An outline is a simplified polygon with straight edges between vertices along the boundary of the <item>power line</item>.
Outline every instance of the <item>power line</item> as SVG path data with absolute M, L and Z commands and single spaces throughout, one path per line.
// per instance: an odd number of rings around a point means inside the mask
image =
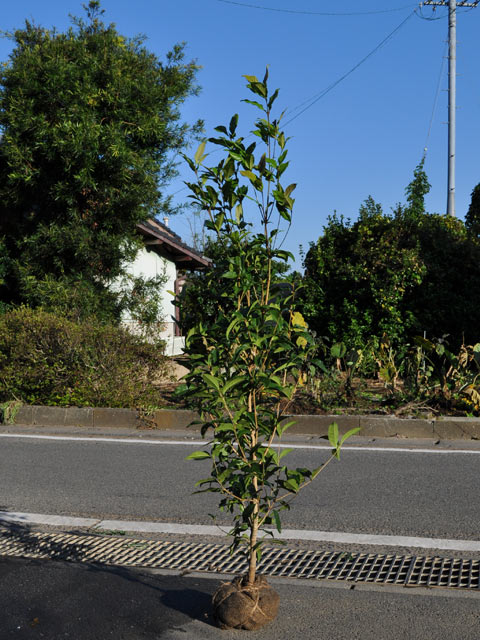
M 310 102 L 308 105 L 297 114 L 285 122 L 283 126 L 286 126 L 301 115 L 332 90 L 350 75 L 373 55 L 393 37 L 416 12 L 415 10 L 408 16 L 370 52 L 352 68 L 338 79 L 319 93 L 306 100 L 299 105 L 289 110 L 291 114 L 306 104 Z M 184 190 L 188 187 L 184 187 L 173 193 L 172 196 Z M 219 1 L 223 1 L 227 2 L 227 0 L 217 0 Z M 229 3 L 234 3 L 233 0 Z M 212 153 L 219 150 L 214 150 Z
M 283 127 L 286 126 L 301 115 L 315 104 L 349 76 L 372 56 L 394 36 L 406 23 L 415 13 L 415 10 L 408 16 L 372 50 L 353 67 L 334 82 L 319 93 L 305 101 L 290 111 L 293 112 L 309 102 L 301 111 L 284 123 Z
M 435 3 L 431 2 L 422 2 L 417 12 L 417 16 L 422 19 L 428 21 L 436 21 L 440 20 L 445 19 L 449 16 L 448 5 L 444 3 L 440 2 Z M 470 3 L 457 4 L 456 8 L 458 14 L 464 14 L 469 12 L 476 8 L 478 4 L 478 0 L 474 2 Z M 438 16 L 427 16 L 423 15 L 423 10 L 424 6 L 432 6 L 433 10 L 433 13 L 435 13 L 437 7 L 444 7 L 448 10 L 446 12 Z
M 331 16 L 351 16 L 372 15 L 389 13 L 404 10 L 418 5 L 416 4 L 411 4 L 400 7 L 390 9 L 356 12 L 316 12 L 268 7 L 236 1 L 237 0 L 216 0 L 219 2 L 253 9 L 277 12 L 284 13 L 306 15 Z
M 434 118 L 436 111 L 444 69 L 446 56 L 448 47 L 448 42 L 446 42 L 442 55 L 442 59 L 440 71 L 438 78 L 435 96 L 431 115 L 427 134 L 424 147 L 423 156 L 423 160 L 425 160 L 428 149 L 428 144 L 430 137 Z
M 423 2 L 416 13 L 418 17 L 424 20 L 429 21 L 436 21 L 444 19 L 449 16 L 448 15 L 448 11 L 445 13 L 441 15 L 433 17 L 434 16 L 427 16 L 423 15 L 423 6 L 424 8 Z M 434 7 L 434 11 L 435 13 L 435 9 Z

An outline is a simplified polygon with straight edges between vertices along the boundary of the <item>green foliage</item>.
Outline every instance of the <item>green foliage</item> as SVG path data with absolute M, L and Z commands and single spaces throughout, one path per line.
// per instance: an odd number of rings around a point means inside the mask
M 200 322 L 206 324 L 214 322 L 220 313 L 227 317 L 233 312 L 235 305 L 235 299 L 225 295 L 225 281 L 222 276 L 228 270 L 230 254 L 235 250 L 228 237 L 222 237 L 208 236 L 202 251 L 206 255 L 212 260 L 212 267 L 206 272 L 194 272 L 188 275 L 187 281 L 177 302 L 180 308 L 181 327 L 184 334 Z M 273 260 L 272 265 L 272 271 L 277 281 L 272 287 L 288 292 L 292 291 L 285 273 L 289 266 L 283 261 Z
M 132 260 L 140 246 L 135 224 L 170 209 L 170 202 L 161 196 L 161 188 L 177 173 L 170 154 L 180 152 L 196 129 L 180 122 L 179 106 L 188 96 L 196 93 L 195 79 L 197 64 L 183 62 L 183 46 L 175 46 L 163 62 L 145 48 L 142 38 L 128 39 L 119 34 L 114 25 L 103 24 L 99 2 L 89 2 L 86 21 L 75 17 L 72 27 L 64 33 L 39 27 L 27 21 L 25 27 L 9 34 L 15 45 L 9 60 L 0 70 L 0 125 L 2 129 L 0 145 L 0 258 L 0 300 L 6 303 L 46 304 L 50 308 L 58 294 L 60 308 L 69 294 L 76 303 L 78 289 L 83 289 L 87 299 L 85 307 L 78 305 L 76 313 L 86 317 L 98 306 L 109 318 L 118 318 L 123 309 L 123 302 L 109 290 L 111 283 L 125 274 L 125 264 Z
M 23 403 L 17 400 L 6 401 L 7 402 L 0 403 L 0 424 L 14 424 L 16 416 L 18 412 Z
M 477 237 L 480 237 L 480 182 L 473 190 L 471 196 L 471 201 L 468 212 L 465 217 L 465 224 L 470 233 Z
M 480 295 L 480 245 L 475 237 L 467 233 L 463 222 L 450 217 L 424 213 L 424 197 L 429 187 L 422 165 L 418 166 L 407 190 L 407 206 L 398 206 L 393 215 L 387 215 L 371 197 L 361 207 L 358 220 L 353 223 L 335 215 L 331 216 L 322 236 L 311 246 L 305 258 L 305 274 L 302 295 L 305 317 L 316 334 L 333 342 L 343 342 L 351 348 L 362 349 L 373 340 L 380 343 L 386 335 L 393 348 L 406 350 L 415 335 L 442 336 L 450 333 L 452 346 L 456 348 L 464 341 L 476 341 L 480 321 L 480 308 L 476 302 Z
M 182 332 L 186 335 L 191 328 L 201 321 L 205 324 L 215 322 L 220 312 L 227 316 L 234 310 L 234 301 L 224 294 L 224 280 L 222 276 L 228 269 L 228 262 L 230 250 L 226 245 L 227 239 L 220 239 L 216 241 L 211 237 L 207 237 L 205 246 L 202 252 L 212 260 L 212 265 L 208 273 L 202 272 L 190 273 L 177 302 L 180 309 L 180 320 Z
M 167 359 L 162 355 L 163 342 L 149 343 L 119 327 L 102 325 L 95 321 L 75 323 L 52 313 L 21 307 L 0 316 L 0 401 L 9 401 L 14 398 L 28 404 L 37 404 L 67 406 L 89 406 L 134 407 L 160 404 L 159 393 L 151 381 L 168 375 Z
M 302 293 L 305 317 L 317 334 L 333 341 L 343 342 L 353 348 L 363 348 L 372 336 L 380 336 L 384 333 L 396 340 L 401 340 L 415 322 L 412 313 L 403 313 L 402 301 L 408 291 L 421 281 L 425 269 L 419 258 L 415 239 L 405 230 L 401 234 L 397 220 L 376 211 L 377 205 L 370 198 L 360 213 L 359 220 L 353 224 L 335 215 L 330 217 L 323 235 L 316 244 L 311 246 L 304 263 L 305 269 L 304 287 Z
M 255 141 L 249 143 L 237 133 L 238 116 L 233 116 L 228 127 L 216 127 L 219 136 L 208 141 L 224 149 L 225 157 L 214 167 L 205 166 L 205 144 L 201 145 L 193 159 L 186 159 L 198 179 L 189 185 L 196 206 L 208 214 L 207 227 L 224 253 L 215 270 L 208 271 L 203 278 L 204 292 L 212 291 L 215 302 L 219 302 L 217 312 L 200 318 L 186 336 L 186 353 L 189 361 L 184 394 L 201 413 L 203 435 L 212 430 L 208 450 L 196 452 L 188 458 L 196 460 L 211 459 L 211 475 L 198 483 L 201 490 L 221 493 L 220 509 L 233 515 L 233 549 L 244 543 L 249 561 L 248 582 L 253 583 L 263 540 L 258 534 L 263 531 L 272 536 L 271 526 L 281 531 L 280 512 L 289 508 L 291 499 L 322 470 L 327 463 L 314 470 L 287 467 L 282 461 L 286 451 L 278 452 L 274 446 L 274 438 L 281 435 L 293 422 L 284 420 L 297 389 L 303 384 L 308 365 L 317 349 L 301 313 L 294 309 L 294 289 L 282 290 L 283 278 L 274 265 L 276 261 L 286 264 L 291 255 L 279 248 L 280 231 L 276 220 L 291 224 L 294 183 L 284 188 L 280 180 L 288 166 L 285 135 L 279 128 L 279 120 L 272 118 L 272 106 L 279 92 L 268 94 L 267 74 L 262 82 L 254 76 L 246 76 L 248 89 L 261 100 L 246 100 L 262 112 L 252 133 L 262 143 L 259 151 Z M 330 433 L 334 456 L 338 456 L 340 444 L 337 431 L 333 424 Z M 254 223 L 247 221 L 255 214 L 259 217 Z
M 417 217 L 426 212 L 424 198 L 429 193 L 431 186 L 424 170 L 424 161 L 423 159 L 415 169 L 413 179 L 407 187 L 405 191 L 408 205 L 407 205 L 406 210 L 407 214 L 412 217 Z
M 465 410 L 477 412 L 480 410 L 480 388 L 477 382 L 480 375 L 480 344 L 468 345 L 462 344 L 457 353 L 450 350 L 447 342 L 441 339 L 434 342 L 421 337 L 416 337 L 413 349 L 409 352 L 405 365 L 405 391 L 416 399 L 422 399 L 431 403 L 435 401 L 444 409 L 449 410 L 453 407 L 463 406 Z

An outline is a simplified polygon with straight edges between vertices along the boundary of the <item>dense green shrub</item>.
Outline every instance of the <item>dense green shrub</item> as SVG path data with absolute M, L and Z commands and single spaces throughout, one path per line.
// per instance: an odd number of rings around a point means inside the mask
M 333 342 L 342 341 L 351 348 L 361 348 L 374 336 L 380 336 L 384 333 L 400 341 L 414 323 L 414 316 L 403 312 L 401 303 L 407 291 L 421 281 L 425 269 L 418 257 L 415 239 L 411 239 L 408 233 L 400 233 L 394 220 L 380 211 L 371 212 L 376 203 L 370 201 L 361 211 L 358 221 L 353 224 L 336 216 L 331 216 L 322 236 L 315 245 L 312 244 L 305 260 L 305 275 L 302 295 L 304 303 L 304 314 L 311 328 L 320 336 L 326 337 Z
M 159 340 L 152 344 L 120 327 L 100 324 L 96 321 L 77 323 L 44 311 L 21 307 L 0 316 L 0 401 L 18 399 L 26 403 L 65 406 L 95 406 L 130 407 L 155 405 L 160 403 L 158 390 L 152 382 L 166 376 L 168 372 L 167 359 L 162 355 L 163 343 Z
M 396 350 L 409 342 L 418 334 L 437 339 L 448 334 L 451 347 L 456 350 L 463 342 L 472 343 L 478 341 L 480 321 L 480 242 L 465 226 L 463 222 L 452 217 L 425 213 L 423 199 L 429 187 L 422 165 L 418 166 L 407 190 L 407 205 L 400 206 L 391 214 L 385 214 L 379 205 L 370 197 L 361 208 L 358 220 L 353 223 L 335 215 L 331 216 L 322 236 L 311 246 L 305 258 L 305 274 L 302 298 L 304 314 L 311 328 L 331 342 L 342 341 L 350 348 L 362 348 L 386 335 Z

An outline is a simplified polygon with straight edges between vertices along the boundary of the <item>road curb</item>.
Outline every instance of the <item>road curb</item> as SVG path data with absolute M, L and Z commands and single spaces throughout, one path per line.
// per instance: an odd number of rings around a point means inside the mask
M 480 418 L 444 417 L 433 419 L 404 419 L 387 416 L 357 415 L 298 415 L 290 417 L 296 421 L 289 429 L 288 433 L 294 435 L 310 435 L 324 438 L 327 434 L 329 425 L 333 422 L 337 423 L 341 434 L 353 428 L 360 427 L 359 436 L 385 438 L 428 438 L 444 440 L 480 440 Z M 168 431 L 180 431 L 189 427 L 189 432 L 200 432 L 201 423 L 190 426 L 193 421 L 200 419 L 194 411 L 164 409 L 148 413 L 144 411 L 131 409 L 58 407 L 49 407 L 37 405 L 24 405 L 19 408 L 14 417 L 13 422 L 16 426 L 95 428 L 101 429 L 106 427 L 127 428 L 149 428 Z

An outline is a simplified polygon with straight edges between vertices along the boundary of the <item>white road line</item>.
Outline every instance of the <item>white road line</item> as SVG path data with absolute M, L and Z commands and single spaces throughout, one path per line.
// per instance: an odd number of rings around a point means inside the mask
M 85 518 L 43 514 L 0 511 L 0 522 L 12 523 L 29 525 L 36 524 L 52 526 L 92 527 L 96 524 L 100 522 L 100 519 Z
M 29 513 L 0 511 L 0 522 L 24 525 L 45 525 L 63 527 L 83 527 L 95 530 L 119 531 L 145 533 L 167 533 L 181 535 L 224 536 L 228 531 L 228 526 L 191 525 L 187 524 L 123 520 L 107 520 Z M 276 533 L 275 537 L 287 540 L 298 540 L 358 545 L 399 547 L 476 552 L 480 551 L 480 541 L 421 537 L 411 536 L 398 536 L 305 530 L 284 529 L 281 534 Z
M 158 439 L 138 438 L 123 438 L 92 436 L 57 436 L 49 435 L 0 433 L 0 437 L 11 438 L 49 440 L 60 441 L 89 442 L 121 443 L 126 444 L 171 445 L 201 446 L 206 444 L 206 440 L 171 440 L 167 439 L 163 440 Z
M 95 436 L 58 436 L 50 435 L 28 434 L 0 433 L 0 438 L 49 440 L 58 441 L 87 442 L 94 443 L 98 442 L 105 443 L 111 443 L 153 445 L 177 445 L 190 447 L 197 446 L 203 447 L 207 444 L 207 440 L 182 440 L 135 438 L 122 438 Z M 343 445 L 342 451 L 413 453 L 436 454 L 467 454 L 480 455 L 480 449 L 475 450 L 471 449 L 457 449 L 392 447 L 353 445 Z M 283 449 L 287 448 L 309 450 L 323 450 L 330 451 L 332 447 L 328 445 L 300 444 L 283 444 L 275 443 L 274 447 Z

